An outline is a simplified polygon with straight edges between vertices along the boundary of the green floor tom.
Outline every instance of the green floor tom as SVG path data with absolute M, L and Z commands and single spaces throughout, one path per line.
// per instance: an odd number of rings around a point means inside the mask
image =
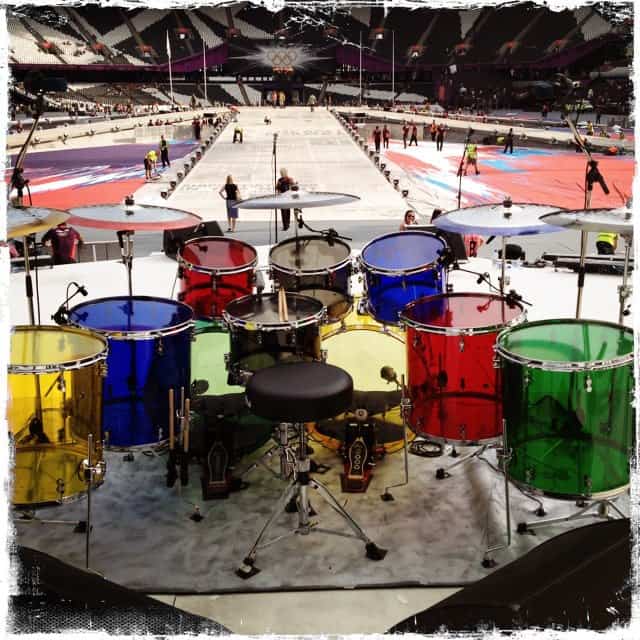
M 551 496 L 570 499 L 611 497 L 625 490 L 629 483 L 629 459 L 632 451 L 635 419 L 633 406 L 633 334 L 632 329 L 615 324 L 591 320 L 569 319 L 532 322 L 507 329 L 499 335 L 496 348 L 501 360 L 503 404 L 508 446 L 512 452 L 508 475 L 517 483 Z

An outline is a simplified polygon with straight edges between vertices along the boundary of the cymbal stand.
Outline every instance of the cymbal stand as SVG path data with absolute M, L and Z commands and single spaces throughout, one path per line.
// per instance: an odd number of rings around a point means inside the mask
M 129 298 L 133 296 L 132 287 L 132 272 L 133 250 L 133 239 L 134 231 L 130 230 L 123 230 L 116 232 L 120 249 L 121 249 L 122 261 L 127 271 L 128 289 Z
M 622 285 L 618 286 L 619 296 L 619 312 L 618 323 L 623 325 L 623 319 L 630 312 L 625 308 L 627 300 L 632 294 L 632 286 L 628 284 L 629 276 L 629 264 L 632 245 L 632 237 L 630 236 L 624 235 L 625 245 L 625 250 L 623 274 L 623 278 Z
M 385 491 L 381 496 L 382 501 L 393 501 L 394 497 L 389 490 L 407 485 L 409 481 L 408 435 L 408 417 L 412 407 L 411 399 L 408 396 L 405 381 L 405 377 L 403 374 L 399 385 L 402 395 L 400 405 L 400 409 L 403 426 L 404 481 L 385 487 Z
M 512 452 L 507 445 L 507 433 L 506 420 L 503 418 L 503 434 L 502 447 L 498 449 L 498 460 L 504 475 L 505 511 L 506 543 L 487 548 L 482 561 L 482 566 L 486 568 L 491 568 L 496 566 L 497 562 L 491 556 L 494 552 L 508 548 L 511 544 L 511 522 L 510 505 L 509 482 L 508 466 L 512 456 Z

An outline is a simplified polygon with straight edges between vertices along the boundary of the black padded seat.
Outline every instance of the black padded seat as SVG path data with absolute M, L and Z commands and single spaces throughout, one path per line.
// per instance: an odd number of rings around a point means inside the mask
M 250 379 L 246 388 L 246 395 L 252 411 L 255 415 L 280 422 L 310 422 L 330 418 L 344 412 L 351 405 L 353 392 L 353 380 L 347 372 L 337 367 L 319 362 L 294 362 L 296 363 L 281 364 L 257 371 Z

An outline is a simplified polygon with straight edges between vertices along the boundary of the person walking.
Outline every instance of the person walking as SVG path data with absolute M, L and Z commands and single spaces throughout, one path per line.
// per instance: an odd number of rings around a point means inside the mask
M 376 153 L 380 152 L 381 141 L 382 133 L 379 127 L 380 126 L 376 126 L 373 132 L 373 137 L 375 148 Z
M 409 133 L 409 128 L 405 121 L 402 128 L 403 134 L 403 139 L 404 147 L 406 150 L 407 146 L 407 142 Z
M 242 144 L 243 142 L 243 129 L 239 125 L 235 125 L 232 143 L 235 144 L 237 141 Z
M 146 180 L 152 180 L 151 165 L 152 167 L 151 162 L 148 152 L 144 157 L 145 181 Z
M 542 107 L 541 115 L 543 120 L 546 120 L 548 116 L 549 111 L 549 107 L 547 103 L 544 103 Z
M 390 131 L 387 126 L 386 124 L 385 124 L 382 131 L 383 147 L 383 148 L 387 149 L 389 148 L 390 136 Z
M 235 184 L 232 175 L 227 175 L 226 182 L 220 190 L 219 193 L 222 198 L 226 200 L 227 216 L 228 225 L 227 232 L 235 232 L 236 228 L 236 224 L 238 217 L 238 210 L 235 205 L 240 199 L 240 194 L 238 186 Z
M 435 120 L 433 120 L 430 126 L 431 141 L 435 141 L 436 140 L 437 132 L 438 128 L 435 122 Z
M 283 168 L 280 171 L 280 177 L 275 186 L 277 193 L 281 194 L 289 191 L 294 183 L 294 181 L 288 174 L 287 169 Z M 283 231 L 288 230 L 290 225 L 290 209 L 281 209 L 281 216 L 283 228 Z
M 77 249 L 83 242 L 82 238 L 76 230 L 64 222 L 49 230 L 42 236 L 42 243 L 47 246 L 51 247 L 52 256 L 54 265 L 77 263 Z
M 161 135 L 160 144 L 159 146 L 162 165 L 163 168 L 170 165 L 168 149 L 168 144 L 164 136 L 165 135 Z
M 475 169 L 475 174 L 479 175 L 478 165 L 477 167 L 478 151 L 476 143 L 470 143 L 467 147 L 467 156 L 466 163 L 464 171 L 464 174 L 466 177 L 468 168 L 471 164 Z
M 312 113 L 314 112 L 314 109 L 317 103 L 317 100 L 315 95 L 311 93 L 308 100 L 308 104 Z
M 412 123 L 411 131 L 411 135 L 410 139 L 409 144 L 410 147 L 412 143 L 415 143 L 415 146 L 418 146 L 417 137 L 417 125 L 414 123 Z
M 503 153 L 507 154 L 506 153 L 508 148 L 510 150 L 510 154 L 513 154 L 513 130 L 511 127 L 508 133 L 505 138 L 505 144 Z
M 445 131 L 444 123 L 437 126 L 436 141 L 436 145 L 437 151 L 442 151 Z

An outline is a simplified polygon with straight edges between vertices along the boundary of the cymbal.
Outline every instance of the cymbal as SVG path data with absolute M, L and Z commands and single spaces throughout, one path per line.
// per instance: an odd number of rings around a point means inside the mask
M 69 212 L 71 216 L 69 224 L 85 227 L 119 231 L 160 231 L 184 228 L 197 225 L 201 220 L 199 216 L 186 211 L 167 207 L 151 205 L 126 205 L 122 203 L 97 205 L 71 208 Z
M 284 193 L 275 195 L 273 194 L 261 196 L 243 200 L 236 203 L 236 207 L 247 209 L 286 209 L 297 208 L 299 209 L 332 206 L 351 203 L 360 200 L 358 196 L 347 194 L 327 192 L 309 192 L 302 190 L 291 190 Z
M 545 214 L 560 211 L 561 207 L 546 205 L 522 203 L 512 203 L 510 207 L 502 203 L 497 203 L 464 208 L 451 211 L 436 218 L 432 223 L 436 227 L 446 231 L 463 234 L 475 234 L 491 236 L 508 236 L 531 235 L 563 231 L 562 229 L 543 222 L 539 219 Z
M 582 210 L 569 210 L 556 212 L 542 216 L 541 221 L 561 228 L 589 232 L 601 232 L 618 233 L 624 235 L 633 235 L 633 213 L 631 208 L 622 207 L 620 208 L 605 208 Z
M 70 216 L 67 212 L 60 210 L 41 207 L 25 207 L 7 206 L 7 239 L 26 236 L 35 233 L 45 231 L 62 223 L 68 220 Z

